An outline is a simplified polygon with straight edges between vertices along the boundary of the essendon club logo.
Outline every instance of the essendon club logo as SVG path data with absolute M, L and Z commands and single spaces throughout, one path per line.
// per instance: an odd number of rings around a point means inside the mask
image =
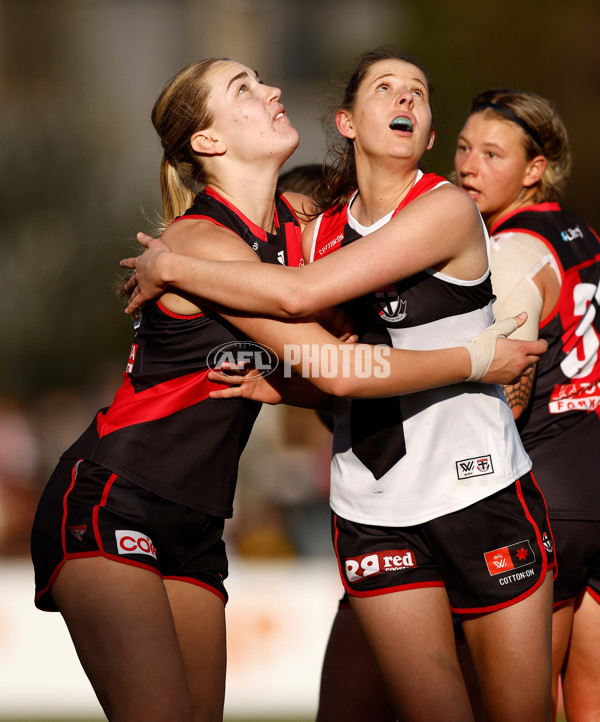
M 83 524 L 77 525 L 68 526 L 68 531 L 72 534 L 80 541 L 82 541 L 84 535 L 87 530 L 87 525 Z
M 399 571 L 417 566 L 414 554 L 412 551 L 405 549 L 403 550 L 387 550 L 352 558 L 347 558 L 344 563 L 347 576 L 349 582 L 356 582 L 366 577 L 385 572 L 390 572 Z
M 512 570 L 516 568 L 530 565 L 535 562 L 535 554 L 528 539 L 514 544 L 484 553 L 484 557 L 489 572 L 492 576 Z
M 482 455 L 484 456 L 475 457 L 468 459 L 461 460 L 456 462 L 456 466 L 458 479 L 464 479 L 484 475 L 493 474 L 494 470 L 491 455 Z
M 401 322 L 407 315 L 407 302 L 399 297 L 396 287 L 392 285 L 379 290 L 375 292 L 375 305 L 378 315 L 383 319 L 390 322 Z

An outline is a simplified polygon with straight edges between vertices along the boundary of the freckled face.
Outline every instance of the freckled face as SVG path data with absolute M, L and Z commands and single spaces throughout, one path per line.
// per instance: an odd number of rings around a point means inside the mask
M 251 160 L 260 157 L 283 157 L 283 162 L 292 154 L 299 142 L 298 133 L 293 127 L 280 101 L 281 89 L 263 84 L 258 77 L 257 73 L 241 63 L 226 61 L 215 63 L 207 75 L 207 82 L 212 86 L 207 99 L 215 118 L 212 127 L 225 144 L 229 155 Z
M 485 116 L 482 112 L 471 115 L 468 119 L 458 138 L 455 156 L 455 167 L 458 184 L 472 197 L 488 225 L 500 216 L 519 205 L 518 200 L 526 181 L 529 162 L 525 154 L 523 143 L 523 131 L 511 121 Z

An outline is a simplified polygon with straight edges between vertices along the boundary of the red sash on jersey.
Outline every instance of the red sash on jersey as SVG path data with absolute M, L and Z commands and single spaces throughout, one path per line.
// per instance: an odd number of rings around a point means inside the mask
M 314 244 L 313 260 L 317 260 L 341 247 L 344 236 L 344 229 L 348 221 L 348 203 L 340 211 L 328 211 L 320 216 L 317 234 Z M 436 174 L 431 173 L 423 175 L 412 187 L 394 211 L 393 217 L 417 197 L 443 183 L 446 179 Z

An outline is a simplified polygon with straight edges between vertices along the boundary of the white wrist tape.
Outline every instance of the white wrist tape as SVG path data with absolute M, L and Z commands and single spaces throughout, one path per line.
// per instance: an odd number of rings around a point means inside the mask
M 494 358 L 497 338 L 502 338 L 506 337 L 515 331 L 518 327 L 518 323 L 514 317 L 510 317 L 496 322 L 476 336 L 466 347 L 469 352 L 471 359 L 471 374 L 465 381 L 479 381 L 488 371 Z

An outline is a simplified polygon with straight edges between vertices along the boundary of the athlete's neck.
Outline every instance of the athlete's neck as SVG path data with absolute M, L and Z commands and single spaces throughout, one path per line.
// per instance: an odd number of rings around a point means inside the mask
M 533 199 L 534 193 L 531 192 L 527 193 L 523 193 L 510 204 L 500 210 L 494 212 L 489 214 L 482 214 L 486 226 L 489 231 L 499 219 L 519 209 L 533 204 Z
M 275 206 L 275 192 L 277 185 L 278 172 L 272 172 L 259 174 L 255 171 L 244 173 L 238 171 L 234 174 L 221 173 L 218 178 L 212 178 L 207 185 L 233 205 L 255 224 L 270 233 L 274 232 Z
M 234 191 L 211 181 L 210 187 L 239 210 L 245 216 L 255 224 L 269 233 L 273 233 L 275 224 L 275 184 L 270 188 L 268 193 L 256 188 L 237 187 Z
M 370 226 L 395 209 L 413 186 L 417 177 L 418 169 L 414 168 L 409 172 L 382 172 L 380 168 L 374 169 L 367 167 L 357 170 L 357 174 L 359 193 L 352 206 L 352 214 L 361 225 Z

